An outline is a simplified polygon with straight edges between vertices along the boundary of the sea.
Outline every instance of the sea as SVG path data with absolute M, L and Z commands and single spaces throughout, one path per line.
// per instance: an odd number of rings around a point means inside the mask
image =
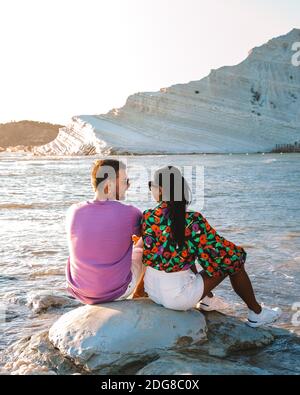
M 147 186 L 152 170 L 162 166 L 175 165 L 185 171 L 193 193 L 191 208 L 201 212 L 220 235 L 245 248 L 247 255 L 246 267 L 258 300 L 269 306 L 280 306 L 284 312 L 276 325 L 280 328 L 300 336 L 300 153 L 287 154 L 177 155 L 133 156 L 117 157 L 127 163 L 131 184 L 124 203 L 134 205 L 143 210 L 155 205 Z M 0 352 L 19 339 L 33 334 L 49 326 L 57 317 L 57 312 L 34 313 L 28 303 L 28 296 L 33 292 L 56 290 L 66 294 L 64 270 L 68 256 L 68 249 L 65 231 L 65 217 L 67 208 L 74 203 L 94 199 L 90 178 L 91 166 L 98 156 L 70 157 L 35 157 L 28 153 L 10 153 L 2 152 L 0 159 Z M 243 317 L 248 311 L 232 290 L 229 281 L 225 280 L 215 291 L 230 303 L 232 314 Z

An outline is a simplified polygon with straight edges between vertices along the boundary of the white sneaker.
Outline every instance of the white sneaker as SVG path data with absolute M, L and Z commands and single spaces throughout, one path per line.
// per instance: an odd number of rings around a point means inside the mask
M 262 310 L 261 313 L 257 314 L 251 310 L 249 310 L 248 317 L 246 324 L 254 328 L 272 323 L 278 319 L 282 313 L 282 311 L 279 307 L 273 308 L 262 306 Z
M 197 303 L 196 308 L 206 311 L 212 311 L 221 310 L 229 307 L 230 305 L 221 298 L 217 296 L 209 297 L 205 296 L 201 301 Z

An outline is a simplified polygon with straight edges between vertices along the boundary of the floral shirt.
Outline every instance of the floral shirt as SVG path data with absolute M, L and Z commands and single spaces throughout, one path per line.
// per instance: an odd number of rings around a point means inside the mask
M 240 270 L 246 259 L 247 253 L 243 248 L 227 240 L 216 232 L 201 213 L 194 211 L 190 211 L 186 212 L 186 224 L 185 233 L 186 239 L 183 247 L 178 247 L 176 242 L 171 239 L 171 221 L 169 217 L 169 210 L 166 202 L 162 202 L 153 209 L 148 209 L 143 212 L 143 216 L 141 221 L 142 229 L 142 236 L 144 244 L 143 259 L 144 266 L 150 266 L 158 270 L 163 270 L 167 272 L 175 272 L 189 269 L 197 260 L 209 276 L 222 276 L 226 274 L 231 275 Z

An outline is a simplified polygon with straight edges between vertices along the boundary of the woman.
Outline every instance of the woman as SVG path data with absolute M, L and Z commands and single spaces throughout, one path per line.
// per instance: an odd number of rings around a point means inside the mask
M 197 306 L 208 311 L 220 308 L 224 304 L 215 296 L 210 292 L 228 276 L 234 290 L 248 306 L 249 311 L 247 324 L 253 327 L 257 327 L 275 321 L 281 313 L 279 308 L 272 309 L 267 307 L 262 307 L 257 301 L 249 278 L 244 267 L 247 254 L 243 248 L 227 240 L 216 232 L 200 212 L 186 210 L 191 201 L 191 191 L 180 170 L 175 167 L 169 166 L 155 171 L 154 180 L 149 182 L 149 187 L 155 200 L 159 203 L 154 209 L 148 209 L 143 212 L 142 225 L 142 236 L 144 248 L 143 255 L 143 262 L 146 267 L 144 282 L 145 291 L 153 301 L 167 308 L 178 310 L 187 310 Z M 197 260 L 204 270 L 198 274 L 195 264 Z

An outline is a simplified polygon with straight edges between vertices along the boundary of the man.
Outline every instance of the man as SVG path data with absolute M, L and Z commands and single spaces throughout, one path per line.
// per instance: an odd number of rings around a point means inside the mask
M 139 243 L 139 247 L 133 247 L 132 237 L 141 235 L 140 225 L 142 214 L 138 208 L 122 203 L 129 185 L 125 164 L 117 160 L 106 159 L 96 161 L 92 169 L 91 180 L 95 195 L 93 200 L 87 201 L 72 205 L 67 212 L 66 228 L 70 255 L 68 259 L 66 270 L 67 287 L 70 293 L 85 304 L 95 304 L 112 301 L 132 298 L 136 287 L 144 275 L 144 267 L 142 263 L 142 257 L 143 251 Z

